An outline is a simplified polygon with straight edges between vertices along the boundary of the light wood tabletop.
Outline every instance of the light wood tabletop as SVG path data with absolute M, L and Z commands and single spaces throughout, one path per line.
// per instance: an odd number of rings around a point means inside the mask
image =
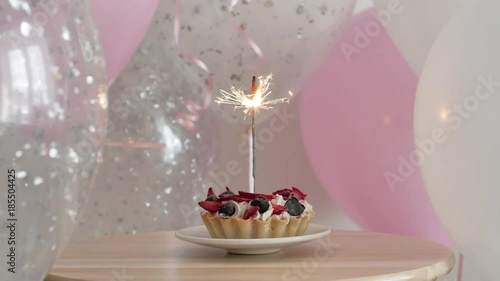
M 164 232 L 115 237 L 108 237 L 95 240 L 79 242 L 69 245 L 55 264 L 46 281 L 67 281 L 75 279 L 97 281 L 142 281 L 183 280 L 202 281 L 209 280 L 226 281 L 263 280 L 297 281 L 305 280 L 316 281 L 339 280 L 364 281 L 430 281 L 448 274 L 454 266 L 454 256 L 452 251 L 445 247 L 429 241 L 406 237 L 373 233 L 349 231 L 332 231 L 329 236 L 304 244 L 283 249 L 276 254 L 247 256 L 227 254 L 224 250 L 201 246 L 182 241 L 174 237 L 174 232 Z

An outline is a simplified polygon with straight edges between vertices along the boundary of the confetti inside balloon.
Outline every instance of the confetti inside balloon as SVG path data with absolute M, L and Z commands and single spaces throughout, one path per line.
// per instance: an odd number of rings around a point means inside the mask
M 304 1 L 300 0 L 278 1 L 272 0 L 250 1 L 161 1 L 158 9 L 161 16 L 157 20 L 162 23 L 163 46 L 176 45 L 176 52 L 188 62 L 186 66 L 206 80 L 202 92 L 208 99 L 216 100 L 212 93 L 231 85 L 243 84 L 255 75 L 272 72 L 276 74 L 274 82 L 275 89 L 273 95 L 277 98 L 285 98 L 289 96 L 288 89 L 297 94 L 312 71 L 322 63 L 328 52 L 338 41 L 341 25 L 351 16 L 356 0 L 321 1 L 317 0 Z M 243 115 L 235 113 L 230 107 L 220 107 L 211 102 L 212 109 L 231 122 L 246 123 Z M 273 109 L 259 114 L 257 122 L 273 115 Z M 205 108 L 206 102 L 199 104 L 200 108 Z
M 128 66 L 109 89 L 110 125 L 102 159 L 103 163 L 96 181 L 96 187 L 73 238 L 78 240 L 104 236 L 177 229 L 201 223 L 199 214 L 195 212 L 194 206 L 206 193 L 210 180 L 209 171 L 213 168 L 216 151 L 215 138 L 217 131 L 214 125 L 214 114 L 209 110 L 198 109 L 194 104 L 204 104 L 204 93 L 200 86 L 204 84 L 204 78 L 196 75 L 186 66 L 187 62 L 179 56 L 175 46 L 158 44 L 158 38 L 162 37 L 163 24 L 158 19 L 163 18 L 163 14 L 158 14 L 144 40 Z

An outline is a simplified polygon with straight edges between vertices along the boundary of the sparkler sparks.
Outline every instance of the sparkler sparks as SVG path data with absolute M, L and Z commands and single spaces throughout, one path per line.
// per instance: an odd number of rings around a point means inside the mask
M 258 77 L 259 84 L 255 92 L 250 94 L 246 94 L 242 89 L 237 89 L 232 85 L 229 92 L 221 89 L 221 96 L 218 97 L 215 102 L 219 104 L 223 104 L 232 105 L 236 111 L 236 109 L 243 109 L 244 116 L 252 114 L 253 111 L 257 111 L 261 109 L 267 110 L 272 109 L 274 105 L 282 103 L 289 103 L 289 98 L 270 99 L 269 95 L 273 92 L 269 90 L 271 84 L 272 74 L 265 77 L 262 76 Z
M 256 77 L 252 77 L 252 86 L 251 93 L 247 95 L 242 89 L 237 89 L 232 85 L 229 92 L 221 89 L 221 96 L 217 98 L 215 102 L 219 104 L 225 104 L 232 105 L 235 111 L 237 109 L 243 109 L 244 117 L 247 115 L 252 115 L 252 124 L 251 137 L 249 138 L 250 150 L 250 171 L 249 190 L 251 193 L 255 192 L 256 150 L 256 134 L 255 119 L 257 112 L 261 109 L 269 110 L 273 108 L 272 105 L 283 103 L 289 103 L 289 98 L 270 99 L 269 96 L 271 92 L 269 88 L 271 84 L 272 74 L 265 77 L 262 76 L 258 77 L 259 85 L 256 85 Z M 289 91 L 290 96 L 294 95 Z

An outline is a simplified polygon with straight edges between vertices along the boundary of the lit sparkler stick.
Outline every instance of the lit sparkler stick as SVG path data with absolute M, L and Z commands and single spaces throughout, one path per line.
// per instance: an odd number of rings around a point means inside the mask
M 268 110 L 273 108 L 273 105 L 289 102 L 289 98 L 270 99 L 269 95 L 272 94 L 268 87 L 271 85 L 270 81 L 272 78 L 272 74 L 265 77 L 261 76 L 257 78 L 259 83 L 260 84 L 256 85 L 256 77 L 254 76 L 252 80 L 252 91 L 250 95 L 245 94 L 243 90 L 237 89 L 233 86 L 231 86 L 230 91 L 221 90 L 221 96 L 218 97 L 215 102 L 219 104 L 225 104 L 232 105 L 236 111 L 236 109 L 242 109 L 245 117 L 248 115 L 252 115 L 252 127 L 251 140 L 252 149 L 250 150 L 251 156 L 251 174 L 254 181 L 250 180 L 250 192 L 255 192 L 256 152 L 255 154 L 256 147 L 255 136 L 256 138 L 255 119 L 256 115 L 260 109 Z
M 252 180 L 250 181 L 249 188 L 251 193 L 255 193 L 255 189 L 256 169 L 255 170 L 256 164 L 256 157 L 255 148 L 256 146 L 255 141 L 256 131 L 255 127 L 255 123 L 256 107 L 252 108 L 252 120 L 251 141 L 252 146 L 251 151 L 251 158 Z M 256 84 L 256 78 L 254 75 L 252 78 L 252 100 L 255 100 L 257 95 L 257 91 L 258 91 Z

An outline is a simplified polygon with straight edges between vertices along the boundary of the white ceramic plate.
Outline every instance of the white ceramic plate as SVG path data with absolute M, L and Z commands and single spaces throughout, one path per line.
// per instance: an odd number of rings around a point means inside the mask
M 248 239 L 217 239 L 211 238 L 205 226 L 199 226 L 187 228 L 177 231 L 174 235 L 180 239 L 189 242 L 205 246 L 226 249 L 227 252 L 235 254 L 255 255 L 260 254 L 271 254 L 279 251 L 284 247 L 293 246 L 314 240 L 325 236 L 329 234 L 331 230 L 324 226 L 316 224 L 310 224 L 304 235 L 292 237 L 274 238 Z

